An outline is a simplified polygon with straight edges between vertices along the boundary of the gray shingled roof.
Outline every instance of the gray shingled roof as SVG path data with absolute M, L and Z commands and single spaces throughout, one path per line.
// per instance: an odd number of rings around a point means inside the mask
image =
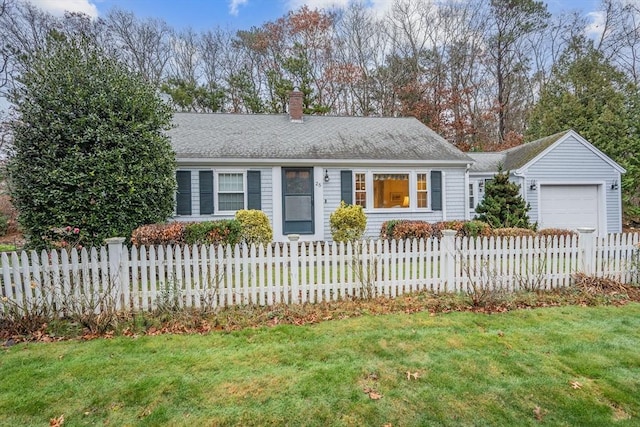
M 411 160 L 472 162 L 471 158 L 414 118 L 385 118 L 306 116 L 303 123 L 292 123 L 286 115 L 201 114 L 193 113 L 178 113 L 174 115 L 175 127 L 168 132 L 178 159 L 214 158 L 219 159 L 350 159 L 383 161 L 388 160 Z
M 568 130 L 562 132 L 520 145 L 504 151 L 506 158 L 503 167 L 504 170 L 514 170 L 519 169 L 537 156 L 558 140 L 569 132 Z
M 468 155 L 474 159 L 476 163 L 471 168 L 471 172 L 497 172 L 499 164 L 504 171 L 517 170 L 525 165 L 562 137 L 567 134 L 569 130 L 562 132 L 520 145 L 500 152 L 469 152 Z
M 470 152 L 466 153 L 476 162 L 472 166 L 470 170 L 472 172 L 488 172 L 495 173 L 498 169 L 499 165 L 504 164 L 505 160 L 505 156 L 504 152 Z

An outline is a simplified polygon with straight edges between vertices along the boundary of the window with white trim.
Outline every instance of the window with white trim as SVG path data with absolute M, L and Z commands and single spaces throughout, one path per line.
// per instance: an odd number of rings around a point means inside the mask
M 426 173 L 417 173 L 417 186 L 416 190 L 417 200 L 417 208 L 428 208 L 428 182 Z
M 475 204 L 475 200 L 474 187 L 475 187 L 474 183 L 469 183 L 468 187 L 469 189 L 469 208 L 473 210 L 476 206 Z
M 230 173 L 226 172 L 217 174 L 217 211 L 234 211 L 244 209 L 245 199 L 245 181 L 243 173 Z
M 369 207 L 377 210 L 390 209 L 431 209 L 430 190 L 430 180 L 428 171 L 395 172 L 373 171 L 354 173 L 354 203 L 365 208 Z
M 355 204 L 361 206 L 365 209 L 367 207 L 366 200 L 366 187 L 367 189 L 366 182 L 366 173 L 355 173 Z

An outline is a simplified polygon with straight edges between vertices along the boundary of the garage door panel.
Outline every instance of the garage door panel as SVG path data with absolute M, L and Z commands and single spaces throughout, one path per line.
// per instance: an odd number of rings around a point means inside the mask
M 540 212 L 541 222 L 540 226 L 543 228 L 558 228 L 575 229 L 579 227 L 592 227 L 597 228 L 599 222 L 598 213 L 598 185 L 541 185 L 540 204 Z

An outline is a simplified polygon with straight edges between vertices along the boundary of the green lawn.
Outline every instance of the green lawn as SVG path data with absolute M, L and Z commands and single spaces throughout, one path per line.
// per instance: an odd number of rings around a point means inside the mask
M 493 315 L 466 313 L 366 316 L 305 326 L 288 325 L 205 335 L 166 335 L 17 345 L 0 351 L 0 425 L 47 425 L 50 419 L 64 414 L 64 426 L 87 425 L 299 425 L 336 426 L 513 425 L 640 425 L 640 304 L 632 303 L 622 307 L 563 307 L 516 311 Z M 407 380 L 407 371 L 418 375 Z

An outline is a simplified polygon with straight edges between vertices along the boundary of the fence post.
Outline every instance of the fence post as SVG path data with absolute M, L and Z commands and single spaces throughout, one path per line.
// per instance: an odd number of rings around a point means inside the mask
M 440 278 L 444 275 L 445 287 L 445 292 L 449 292 L 454 290 L 455 255 L 455 237 L 458 231 L 454 230 L 442 230 L 441 252 L 440 257 L 441 261 Z
M 579 249 L 579 258 L 578 269 L 582 268 L 581 272 L 587 275 L 593 275 L 595 272 L 594 256 L 595 252 L 594 241 L 595 236 L 594 235 L 595 228 L 585 227 L 577 228 L 579 235 L 578 247 Z
M 128 286 L 128 284 L 121 283 L 122 259 L 123 244 L 126 238 L 121 237 L 114 237 L 112 238 L 105 239 L 105 242 L 108 247 L 109 273 L 109 282 L 112 301 L 115 305 L 114 309 L 121 309 L 121 304 L 122 286 Z
M 289 234 L 288 238 L 290 242 L 290 264 L 291 286 L 290 285 L 291 293 L 291 302 L 295 304 L 299 302 L 299 262 L 298 258 L 299 246 L 298 242 L 300 237 L 298 234 Z

